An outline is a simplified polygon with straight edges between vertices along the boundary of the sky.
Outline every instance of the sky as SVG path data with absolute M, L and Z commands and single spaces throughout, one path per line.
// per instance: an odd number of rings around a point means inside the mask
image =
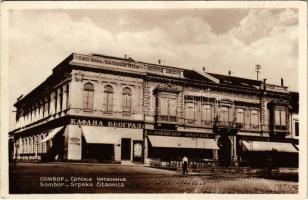
M 206 71 L 214 73 L 227 74 L 230 69 L 233 76 L 256 79 L 255 64 L 262 65 L 260 79 L 267 78 L 267 83 L 280 84 L 281 76 L 291 91 L 298 91 L 298 11 L 294 9 L 271 9 L 267 8 L 253 9 L 219 9 L 199 8 L 197 9 L 126 9 L 68 10 L 61 9 L 49 10 L 11 10 L 9 24 L 9 41 L 10 99 L 11 111 L 15 110 L 13 106 L 19 96 L 28 93 L 46 79 L 51 73 L 53 68 L 73 52 L 86 54 L 95 53 L 121 57 L 128 55 L 136 60 L 147 62 L 157 63 L 159 59 L 163 60 L 163 64 L 177 67 L 201 69 L 205 67 Z

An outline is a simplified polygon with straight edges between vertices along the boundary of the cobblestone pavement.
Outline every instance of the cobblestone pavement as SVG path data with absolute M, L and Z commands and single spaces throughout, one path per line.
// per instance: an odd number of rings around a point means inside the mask
M 235 174 L 227 176 L 219 176 L 210 172 L 196 173 L 192 173 L 188 175 L 182 175 L 178 172 L 151 168 L 140 166 L 106 165 L 98 164 L 80 164 L 58 163 L 47 164 L 37 163 L 18 163 L 17 167 L 10 170 L 10 193 L 214 193 L 219 194 L 230 193 L 241 194 L 286 193 L 293 194 L 298 192 L 298 183 L 293 181 L 274 180 L 261 178 L 242 176 L 239 174 Z M 53 183 L 59 184 L 63 182 L 64 186 L 57 186 L 47 185 Z M 63 177 L 66 181 L 52 180 L 55 177 L 59 179 Z M 111 182 L 109 178 L 114 178 L 115 182 Z M 99 178 L 104 179 L 104 181 L 98 180 Z M 88 183 L 94 184 L 89 186 Z

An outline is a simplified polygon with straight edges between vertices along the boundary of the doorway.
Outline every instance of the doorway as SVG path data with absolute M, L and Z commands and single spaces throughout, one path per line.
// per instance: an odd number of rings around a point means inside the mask
M 133 162 L 142 162 L 143 151 L 142 150 L 143 146 L 142 148 L 142 141 L 138 140 L 134 140 L 133 143 Z
M 121 160 L 131 160 L 131 139 L 129 138 L 122 138 L 121 141 Z
M 228 136 L 221 136 L 218 140 L 218 145 L 219 149 L 218 152 L 218 157 L 219 165 L 222 166 L 230 166 L 231 162 L 231 142 Z

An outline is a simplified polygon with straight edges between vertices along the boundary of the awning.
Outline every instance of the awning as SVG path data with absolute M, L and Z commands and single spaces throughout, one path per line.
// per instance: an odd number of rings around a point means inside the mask
M 275 150 L 279 152 L 285 152 L 294 153 L 298 152 L 295 148 L 291 143 L 274 142 L 256 141 L 249 141 L 241 140 L 242 143 L 246 150 L 251 151 L 270 151 Z
M 117 130 L 113 127 L 105 127 L 87 126 L 82 126 L 81 128 L 84 136 L 87 143 L 98 144 L 113 144 L 117 143 L 118 139 L 118 137 Z
M 152 146 L 155 147 L 175 148 L 184 148 L 203 149 L 219 149 L 214 139 L 202 138 L 196 138 L 182 137 L 178 137 L 162 136 L 148 135 L 148 137 L 150 141 Z
M 46 142 L 51 139 L 55 137 L 64 127 L 62 126 L 63 127 L 59 127 L 52 130 L 44 139 L 39 142 L 40 143 Z

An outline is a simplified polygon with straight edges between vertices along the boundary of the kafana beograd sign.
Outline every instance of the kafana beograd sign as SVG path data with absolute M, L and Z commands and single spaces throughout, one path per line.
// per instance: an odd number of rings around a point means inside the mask
M 71 118 L 70 123 L 71 125 L 90 126 L 95 126 L 108 127 L 127 128 L 138 129 L 142 129 L 143 127 L 143 123 L 135 122 L 118 121 L 110 120 L 92 119 L 73 118 Z

